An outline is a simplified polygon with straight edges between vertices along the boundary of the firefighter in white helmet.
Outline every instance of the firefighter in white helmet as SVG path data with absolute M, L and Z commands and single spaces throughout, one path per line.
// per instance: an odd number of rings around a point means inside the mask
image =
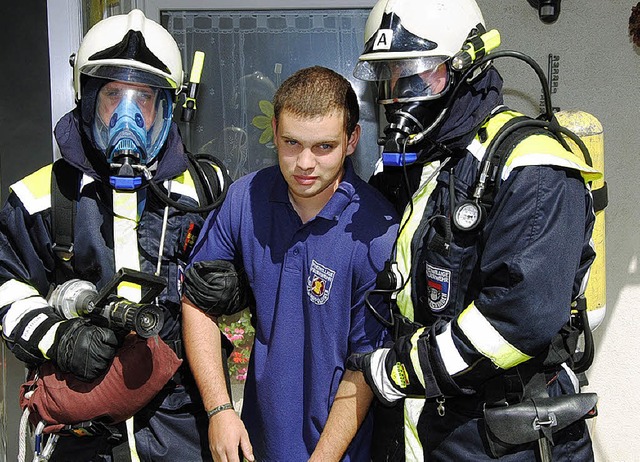
M 374 460 L 526 460 L 593 460 L 591 443 L 584 419 L 594 414 L 595 394 L 576 394 L 580 387 L 572 370 L 575 341 L 582 328 L 572 315 L 583 307 L 582 294 L 595 251 L 589 242 L 595 218 L 588 184 L 600 174 L 562 144 L 551 113 L 545 121 L 528 118 L 503 106 L 502 78 L 492 64 L 490 52 L 500 43 L 498 31 L 486 31 L 482 14 L 474 0 L 381 0 L 373 8 L 366 24 L 365 49 L 355 68 L 354 77 L 375 83 L 388 123 L 384 130 L 381 169 L 371 180 L 404 214 L 397 242 L 385 273 L 380 274 L 378 288 L 396 302 L 393 327 L 397 334 L 393 345 L 367 355 L 353 355 L 349 366 L 363 371 L 386 416 L 377 423 L 378 436 L 374 436 Z
M 183 90 L 182 56 L 174 39 L 165 29 L 136 9 L 127 14 L 106 18 L 89 30 L 72 62 L 77 106 L 56 124 L 55 135 L 63 158 L 14 184 L 6 205 L 0 213 L 0 313 L 3 337 L 15 355 L 31 367 L 52 363 L 58 371 L 88 383 L 86 390 L 93 390 L 113 370 L 112 361 L 127 334 L 84 317 L 66 318 L 47 296 L 50 288 L 76 278 L 95 285 L 100 291 L 121 268 L 158 277 L 166 287 L 151 303 L 158 306 L 162 315 L 159 337 L 150 341 L 165 342 L 181 359 L 180 282 L 189 252 L 204 219 L 198 207 L 203 205 L 190 172 L 188 156 L 172 116 L 177 97 Z M 124 382 L 104 396 L 88 391 L 86 399 L 102 400 L 104 413 L 91 422 L 56 422 L 67 425 L 55 448 L 51 460 L 151 460 L 156 461 L 211 460 L 207 438 L 208 420 L 186 362 L 160 384 L 158 394 L 129 420 L 111 425 L 109 406 L 127 409 L 117 389 L 130 390 L 149 379 L 151 363 L 144 362 L 124 375 Z M 145 293 L 144 283 L 120 284 L 114 296 L 138 303 Z M 58 189 L 62 190 L 73 211 L 64 216 L 57 206 Z M 65 242 L 58 239 L 66 223 L 68 227 Z M 67 400 L 63 406 L 79 406 L 83 404 Z

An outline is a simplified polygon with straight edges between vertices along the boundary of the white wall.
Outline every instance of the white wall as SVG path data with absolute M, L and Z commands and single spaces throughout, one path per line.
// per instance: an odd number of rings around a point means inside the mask
M 640 321 L 640 272 L 639 264 L 640 234 L 637 229 L 640 223 L 640 195 L 638 188 L 640 172 L 640 51 L 632 45 L 628 33 L 628 21 L 632 7 L 638 2 L 629 0 L 563 0 L 560 18 L 554 25 L 546 25 L 537 19 L 535 10 L 529 7 L 526 0 L 478 0 L 489 28 L 498 28 L 502 34 L 502 49 L 517 49 L 533 56 L 546 70 L 548 53 L 560 55 L 560 77 L 558 91 L 554 96 L 554 104 L 563 110 L 578 109 L 595 115 L 604 127 L 606 179 L 609 187 L 609 205 L 606 212 L 607 315 L 603 324 L 595 332 L 597 352 L 594 364 L 588 374 L 590 385 L 586 390 L 599 393 L 599 416 L 594 419 L 592 430 L 597 461 L 640 461 L 640 400 L 637 393 L 640 388 L 640 361 L 638 344 Z M 497 66 L 504 69 L 508 100 L 517 109 L 534 114 L 540 93 L 535 80 L 524 64 L 502 65 Z M 532 96 L 533 104 L 527 104 L 520 91 Z

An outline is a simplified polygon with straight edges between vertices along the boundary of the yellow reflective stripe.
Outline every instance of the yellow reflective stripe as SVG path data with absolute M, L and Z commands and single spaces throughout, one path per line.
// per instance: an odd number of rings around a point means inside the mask
M 171 180 L 168 180 L 163 183 L 164 186 L 168 191 L 192 198 L 193 199 L 198 202 L 197 192 L 194 181 L 191 175 L 187 170 L 183 174 Z
M 164 181 L 164 185 L 166 189 L 174 193 L 177 193 L 189 197 L 195 200 L 199 203 L 199 199 L 197 195 L 197 192 L 193 178 L 189 171 L 185 171 L 182 175 L 171 180 Z M 217 165 L 211 164 L 216 173 L 221 188 L 224 188 L 224 176 L 221 169 Z
M 52 164 L 49 164 L 10 186 L 10 190 L 18 196 L 28 212 L 32 214 L 45 210 L 51 207 L 51 180 Z
M 509 343 L 489 322 L 472 302 L 458 317 L 457 321 L 460 328 L 479 353 L 488 358 L 497 366 L 503 369 L 509 369 L 532 358 L 531 356 L 525 354 Z
M 114 255 L 116 272 L 122 268 L 127 268 L 135 270 L 140 270 L 140 262 L 138 244 L 137 229 L 139 220 L 138 213 L 138 200 L 136 191 L 126 192 L 113 190 L 113 196 L 114 218 Z M 117 289 L 117 294 L 133 302 L 138 302 L 142 298 L 140 285 L 127 282 L 122 282 Z
M 469 366 L 459 352 L 454 343 L 452 333 L 451 323 L 448 323 L 445 330 L 439 334 L 436 335 L 436 340 L 439 352 L 448 373 L 452 376 L 461 371 L 469 367 Z
M 521 141 L 512 152 L 506 162 L 502 174 L 503 181 L 508 177 L 512 170 L 518 167 L 537 165 L 550 165 L 557 166 L 579 171 L 586 182 L 593 181 L 601 178 L 602 174 L 597 170 L 589 166 L 581 159 L 571 152 L 566 150 L 559 144 L 557 140 L 545 135 L 540 134 L 530 136 Z
M 486 148 L 494 138 L 503 125 L 513 118 L 518 117 L 524 115 L 518 112 L 510 110 L 506 110 L 508 111 L 503 111 L 491 116 L 485 125 L 483 125 L 483 129 L 485 130 L 486 138 L 482 144 Z M 475 139 L 479 139 L 479 135 L 477 134 Z
M 412 198 L 413 208 L 408 205 L 405 209 L 401 225 L 402 230 L 398 239 L 397 246 L 397 256 L 398 270 L 402 275 L 406 282 L 402 291 L 397 294 L 397 305 L 401 314 L 411 320 L 414 320 L 414 309 L 411 297 L 411 287 L 410 274 L 412 257 L 411 254 L 411 242 L 416 230 L 420 223 L 429 198 L 437 183 L 436 177 L 427 183 L 423 184 L 440 166 L 440 162 L 436 161 L 424 166 L 421 176 L 421 188 L 416 192 Z
M 418 353 L 418 342 L 420 335 L 425 331 L 425 327 L 419 329 L 412 335 L 411 340 L 410 360 L 411 360 L 414 371 L 419 381 L 423 388 L 425 388 L 425 380 Z

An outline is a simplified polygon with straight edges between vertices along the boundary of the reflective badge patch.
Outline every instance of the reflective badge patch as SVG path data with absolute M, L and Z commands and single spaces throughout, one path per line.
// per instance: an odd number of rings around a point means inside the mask
M 390 29 L 380 29 L 376 34 L 373 44 L 373 50 L 390 50 L 393 36 L 393 31 Z
M 34 317 L 27 325 L 22 332 L 21 337 L 24 341 L 29 341 L 31 337 L 34 332 L 42 323 L 48 319 L 48 315 L 41 313 Z
M 396 385 L 401 388 L 406 388 L 409 384 L 409 380 L 408 373 L 405 367 L 402 363 L 398 362 L 393 367 L 391 371 L 391 378 Z
M 335 275 L 335 271 L 328 268 L 320 264 L 313 259 L 312 262 L 307 283 L 307 291 L 310 301 L 317 305 L 322 305 L 327 302 Z
M 429 306 L 432 311 L 440 311 L 444 309 L 448 303 L 450 290 L 451 272 L 450 270 L 439 268 L 426 264 L 426 271 L 428 299 Z

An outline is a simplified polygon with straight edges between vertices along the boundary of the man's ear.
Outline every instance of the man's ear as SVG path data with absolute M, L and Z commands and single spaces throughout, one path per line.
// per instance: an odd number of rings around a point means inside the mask
M 276 134 L 277 124 L 275 116 L 272 116 L 271 123 L 274 140 L 275 142 Z
M 355 150 L 359 141 L 361 133 L 361 125 L 357 124 L 349 138 L 347 145 L 347 149 L 346 154 L 347 156 L 352 154 Z

